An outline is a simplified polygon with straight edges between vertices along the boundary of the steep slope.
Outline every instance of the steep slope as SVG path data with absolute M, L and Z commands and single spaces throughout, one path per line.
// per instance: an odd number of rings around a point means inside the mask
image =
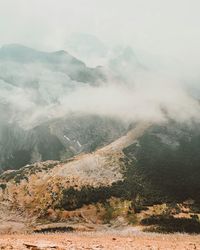
M 98 150 L 93 153 L 78 156 L 69 160 L 66 162 L 53 162 L 49 161 L 42 163 L 37 163 L 32 165 L 28 165 L 18 170 L 4 172 L 1 176 L 1 198 L 2 204 L 6 202 L 15 210 L 21 209 L 23 211 L 30 214 L 34 218 L 44 217 L 48 220 L 48 209 L 59 209 L 72 210 L 82 206 L 85 202 L 88 204 L 102 199 L 94 195 L 94 192 L 102 192 L 102 198 L 104 200 L 108 198 L 113 194 L 108 192 L 108 197 L 104 195 L 104 189 L 111 187 L 113 183 L 116 183 L 123 179 L 123 172 L 125 168 L 125 164 L 122 160 L 124 156 L 122 149 L 135 141 L 144 131 L 149 125 L 139 124 L 130 132 L 125 136 L 117 140 L 117 145 L 115 143 Z M 88 189 L 88 195 L 92 191 L 93 195 L 92 200 L 88 200 L 87 197 L 82 196 L 80 201 L 77 196 L 73 196 L 73 192 L 81 192 Z M 114 144 L 119 146 L 113 149 Z M 71 197 L 67 197 L 66 195 L 70 195 L 71 192 Z
M 63 180 L 63 183 L 69 183 L 65 180 L 69 178 L 70 182 L 78 187 L 90 185 L 91 186 L 97 187 L 102 185 L 107 186 L 111 185 L 112 183 L 122 179 L 123 162 L 121 162 L 123 155 L 122 149 L 128 146 L 133 143 L 136 139 L 142 135 L 149 125 L 147 124 L 139 124 L 124 136 L 109 145 L 102 148 L 94 152 L 87 154 L 81 154 L 75 157 L 70 159 L 63 162 L 49 161 L 42 163 L 36 163 L 32 165 L 28 165 L 18 170 L 10 170 L 5 172 L 1 175 L 1 179 L 7 181 L 7 188 L 11 183 L 11 186 L 16 186 L 17 189 L 19 189 L 19 184 L 32 185 L 32 183 L 29 179 L 34 178 L 37 182 L 41 182 L 42 185 L 48 183 L 52 185 L 54 178 L 59 180 L 59 182 Z M 35 186 L 40 190 L 39 184 L 34 183 L 34 187 Z M 24 195 L 20 192 L 18 192 L 20 196 Z
M 0 128 L 0 172 L 9 169 L 17 169 L 27 164 L 31 164 L 35 162 L 49 160 L 63 160 L 83 152 L 87 153 L 95 150 L 115 140 L 124 134 L 127 130 L 127 123 L 113 117 L 106 117 L 102 115 L 89 115 L 76 109 L 76 105 L 80 106 L 79 94 L 75 101 L 70 99 L 70 95 L 76 91 L 86 89 L 86 103 L 87 101 L 87 88 L 92 87 L 94 89 L 102 85 L 106 86 L 107 82 L 106 75 L 108 73 L 104 68 L 100 67 L 92 68 L 88 67 L 82 62 L 65 51 L 47 52 L 35 50 L 18 44 L 4 45 L 0 50 L 0 111 L 1 115 Z M 132 50 L 128 47 L 114 60 L 111 62 L 110 69 L 114 73 L 109 76 L 117 84 L 125 84 L 118 81 L 122 71 L 126 74 L 125 68 L 130 64 L 129 70 L 138 69 L 139 68 L 143 69 Z M 93 105 L 93 101 L 87 105 Z M 72 101 L 67 102 L 68 98 Z M 76 111 L 73 111 L 74 106 Z
M 200 133 L 199 124 L 187 125 L 174 123 L 172 121 L 161 126 L 155 125 L 141 136 L 138 144 L 127 147 L 124 152 L 131 160 L 135 170 L 146 181 L 150 182 L 153 190 L 154 190 L 161 195 L 157 195 L 158 201 L 172 200 L 181 201 L 191 198 L 199 202 L 200 182 L 199 184 L 200 174 Z
M 72 112 L 66 116 L 62 114 L 57 118 L 55 118 L 54 107 L 59 107 L 61 101 L 67 99 L 70 94 L 77 88 L 90 86 L 91 85 L 95 87 L 105 80 L 105 76 L 101 67 L 93 68 L 89 68 L 82 62 L 64 51 L 48 52 L 39 51 L 17 44 L 12 44 L 0 47 L 0 111 L 1 115 L 0 128 L 0 172 L 9 169 L 17 169 L 25 165 L 40 161 L 51 160 L 63 160 L 69 158 L 82 152 L 90 152 L 109 143 L 122 135 L 126 130 L 127 125 L 117 119 L 94 115 L 87 115 Z
M 3 46 L 0 50 L 0 60 L 1 66 L 5 71 L 1 71 L 0 78 L 1 79 L 14 85 L 19 85 L 18 78 L 14 76 L 19 76 L 23 77 L 23 70 L 27 69 L 25 65 L 30 65 L 33 67 L 38 65 L 43 66 L 42 70 L 48 69 L 53 72 L 59 72 L 64 74 L 70 77 L 71 79 L 76 81 L 94 84 L 98 80 L 106 79 L 105 78 L 99 68 L 88 68 L 84 63 L 77 59 L 72 56 L 65 51 L 58 51 L 49 53 L 35 50 L 18 44 L 7 45 Z M 14 70 L 12 72 L 12 77 L 7 71 L 9 66 L 13 66 L 13 69 L 21 69 L 18 73 Z M 23 83 L 28 84 L 33 83 L 34 79 L 28 83 L 28 81 Z M 25 74 L 23 80 L 28 80 L 25 78 L 27 74 Z M 38 76 L 33 74 L 32 77 L 36 77 Z
M 82 152 L 91 152 L 97 148 L 109 143 L 123 134 L 126 130 L 126 124 L 125 124 L 117 119 L 113 119 L 94 115 L 71 115 L 66 117 L 43 123 L 40 125 L 28 130 L 26 130 L 16 125 L 10 124 L 2 124 L 0 131 L 0 170 L 13 169 L 17 169 L 29 163 L 48 160 L 64 160 Z
M 185 216 L 189 220 L 184 222 L 182 229 L 187 231 L 187 226 L 194 222 L 193 228 L 197 232 L 200 228 L 198 222 L 189 221 L 190 216 L 199 216 L 199 182 L 200 172 L 198 155 L 199 149 L 199 134 L 198 126 L 191 127 L 178 125 L 172 122 L 158 126 L 146 123 L 137 124 L 125 135 L 108 145 L 92 153 L 79 155 L 64 162 L 49 161 L 26 166 L 18 170 L 5 172 L 0 176 L 1 204 L 3 211 L 10 211 L 18 217 L 19 210 L 26 218 L 24 227 L 32 230 L 42 223 L 38 230 L 42 230 L 46 227 L 76 226 L 80 223 L 98 223 L 112 223 L 120 225 L 130 223 L 134 223 L 138 220 L 142 220 L 142 224 L 159 221 L 160 216 L 149 221 L 142 219 L 152 215 L 171 215 L 180 217 Z M 1 218 L 5 222 L 5 213 L 2 213 Z M 188 203 L 179 204 L 188 199 Z M 118 222 L 121 217 L 125 217 L 122 221 Z M 171 221 L 174 217 L 167 217 Z M 187 144 L 183 144 L 183 138 Z M 167 225 L 172 222 L 166 221 Z M 197 158 L 193 158 L 195 153 Z M 165 218 L 160 221 L 165 222 Z

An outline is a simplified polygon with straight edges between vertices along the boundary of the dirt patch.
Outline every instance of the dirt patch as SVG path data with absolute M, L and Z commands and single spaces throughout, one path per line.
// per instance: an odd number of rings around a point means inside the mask
M 190 250 L 195 249 L 200 249 L 200 236 L 196 235 L 178 234 L 168 234 L 168 235 L 148 233 L 135 232 L 128 230 L 122 230 L 114 231 L 109 231 L 95 232 L 85 233 L 74 233 L 52 234 L 42 234 L 20 235 L 5 235 L 0 238 L 0 249 L 26 250 L 29 249 L 44 250 L 55 249 L 59 250 L 72 249 L 89 249 L 93 250 L 98 249 L 115 250 L 123 250 L 125 249 L 129 250 L 157 249 L 162 250 L 171 249 L 169 250 L 178 249 L 186 249 Z

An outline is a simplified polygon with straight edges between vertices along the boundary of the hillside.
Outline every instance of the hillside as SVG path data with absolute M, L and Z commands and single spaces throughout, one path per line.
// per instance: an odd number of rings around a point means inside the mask
M 69 158 L 82 152 L 90 152 L 111 142 L 116 139 L 126 131 L 126 124 L 117 119 L 94 115 L 74 115 L 76 114 L 65 117 L 51 120 L 28 130 L 14 124 L 5 124 L 0 127 L 0 172 L 7 169 L 17 169 L 25 165 L 40 161 L 53 160 L 64 160 Z
M 106 77 L 101 67 L 89 68 L 81 61 L 64 51 L 46 52 L 35 50 L 18 44 L 4 45 L 0 49 L 0 111 L 1 115 L 0 128 L 0 172 L 9 169 L 17 169 L 25 165 L 40 161 L 53 160 L 62 160 L 67 159 L 82 152 L 90 152 L 111 142 L 121 136 L 127 130 L 127 124 L 116 118 L 95 114 L 87 114 L 71 111 L 78 101 L 72 103 L 68 113 L 62 112 L 62 107 L 68 107 L 67 104 L 60 105 L 65 100 L 77 89 L 87 88 L 89 86 L 95 87 L 100 85 L 102 81 L 106 82 Z
M 91 68 L 65 51 L 43 52 L 20 45 L 12 44 L 0 48 L 0 110 L 1 114 L 0 129 L 0 219 L 1 223 L 0 232 L 38 232 L 95 230 L 133 225 L 149 231 L 200 233 L 200 183 L 199 155 L 200 147 L 200 133 L 198 116 L 199 106 L 198 100 L 181 89 L 179 97 L 184 100 L 184 106 L 176 105 L 176 96 L 170 101 L 163 96 L 164 102 L 153 95 L 160 89 L 150 82 L 150 89 L 144 99 L 142 74 L 149 77 L 148 70 L 140 62 L 131 48 L 124 49 L 110 61 L 108 68 L 99 67 Z M 175 117 L 181 108 L 185 110 L 179 117 Z M 130 72 L 134 73 L 130 80 L 126 78 Z M 139 83 L 135 81 L 139 74 Z M 195 109 L 188 109 L 192 104 Z
M 170 220 L 184 224 L 177 230 L 182 230 L 199 232 L 200 226 L 198 220 L 194 219 L 199 217 L 199 182 L 200 172 L 198 166 L 198 156 L 197 151 L 199 151 L 198 129 L 185 127 L 181 128 L 173 123 L 157 126 L 152 124 L 138 123 L 128 133 L 109 145 L 88 154 L 82 154 L 63 162 L 48 161 L 26 166 L 18 170 L 4 172 L 0 177 L 1 181 L 1 204 L 2 208 L 1 221 L 9 225 L 12 231 L 20 226 L 25 230 L 48 230 L 44 228 L 70 228 L 78 230 L 82 227 L 86 230 L 90 227 L 94 228 L 101 224 L 122 225 L 142 223 L 143 226 L 164 222 L 160 230 L 170 230 Z M 190 159 L 193 170 L 186 164 L 184 156 Z M 12 229 L 12 221 L 16 221 Z M 159 159 L 164 163 L 160 165 Z M 162 216 L 167 216 L 163 221 Z M 8 212 L 10 216 L 6 217 Z

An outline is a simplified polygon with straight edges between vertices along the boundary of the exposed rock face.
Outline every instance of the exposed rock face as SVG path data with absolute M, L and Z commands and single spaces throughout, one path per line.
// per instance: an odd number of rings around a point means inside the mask
M 71 115 L 64 118 L 49 121 L 42 124 L 31 129 L 25 130 L 19 126 L 6 124 L 5 126 L 0 127 L 0 171 L 8 169 L 17 169 L 25 165 L 40 161 L 53 160 L 64 160 L 69 158 L 82 152 L 90 152 L 111 142 L 121 136 L 126 130 L 126 124 L 125 124 L 117 119 L 111 119 L 106 117 L 102 117 L 94 115 Z

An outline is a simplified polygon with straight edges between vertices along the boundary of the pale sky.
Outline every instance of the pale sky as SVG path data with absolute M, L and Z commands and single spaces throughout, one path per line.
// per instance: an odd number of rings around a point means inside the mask
M 130 45 L 133 49 L 143 51 L 148 54 L 157 55 L 167 59 L 169 57 L 175 61 L 179 61 L 189 67 L 197 69 L 200 64 L 200 50 L 199 46 L 200 42 L 200 0 L 96 0 L 0 0 L 0 45 L 10 43 L 20 43 L 35 48 L 45 50 L 53 50 L 66 48 L 66 42 L 72 33 L 85 33 L 95 35 L 107 46 L 112 46 L 120 44 L 125 45 Z
M 105 45 L 105 50 L 111 51 L 111 47 L 130 45 L 137 56 L 145 58 L 149 66 L 155 64 L 154 68 L 141 74 L 134 74 L 133 67 L 126 67 L 125 75 L 127 80 L 134 89 L 130 89 L 124 84 L 123 89 L 119 89 L 112 80 L 106 87 L 94 88 L 90 87 L 76 90 L 71 97 L 60 99 L 61 106 L 57 108 L 67 114 L 69 108 L 75 111 L 90 111 L 94 113 L 110 115 L 114 114 L 118 116 L 137 119 L 144 118 L 158 120 L 162 118 L 160 106 L 166 108 L 173 118 L 182 121 L 195 118 L 200 119 L 199 103 L 188 94 L 188 89 L 199 98 L 200 94 L 200 73 L 199 69 L 200 61 L 200 0 L 70 0 L 0 0 L 0 45 L 12 43 L 19 43 L 37 49 L 48 51 L 64 49 L 68 50 L 70 41 L 76 56 L 81 59 L 84 55 L 84 61 L 89 65 L 87 61 L 92 56 L 90 52 L 94 53 L 98 58 L 99 54 L 95 52 Z M 29 102 L 32 106 L 32 95 L 28 96 L 26 92 L 22 89 L 23 96 L 12 93 L 10 95 L 13 105 L 20 104 L 19 109 L 23 117 Z M 86 41 L 82 41 L 83 36 L 79 36 L 78 41 L 71 40 L 72 34 L 81 34 L 92 34 L 90 38 L 86 36 Z M 59 81 L 51 78 L 46 74 L 48 81 L 48 91 L 44 88 L 44 94 L 55 86 L 54 81 Z M 41 112 L 40 107 L 36 106 L 32 117 Z M 83 56 L 82 46 L 88 47 Z M 29 71 L 22 72 L 27 74 L 32 73 L 33 68 Z M 40 85 L 43 86 L 43 79 L 41 79 Z M 164 71 L 161 66 L 166 64 Z M 64 90 L 60 89 L 61 97 Z M 19 96 L 21 102 L 16 101 Z M 6 94 L 0 93 L 4 96 L 8 98 Z M 48 114 L 45 109 L 44 115 Z M 74 50 L 77 45 L 78 50 Z M 28 101 L 23 103 L 22 100 Z M 28 117 L 30 122 L 29 112 Z

